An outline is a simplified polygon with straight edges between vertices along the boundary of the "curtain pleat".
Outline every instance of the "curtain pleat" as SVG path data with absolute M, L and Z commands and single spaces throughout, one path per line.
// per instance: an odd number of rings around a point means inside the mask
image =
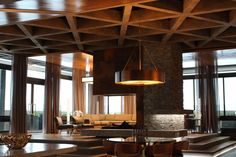
M 124 96 L 124 114 L 135 114 L 136 112 L 136 97 L 134 96 Z
M 27 68 L 27 57 L 23 55 L 19 55 L 15 54 L 13 55 L 12 76 L 12 86 L 13 89 L 12 92 L 11 114 L 11 132 L 14 133 L 23 133 L 27 132 L 26 127 L 26 88 Z
M 59 108 L 60 84 L 60 72 L 61 74 L 60 64 L 53 64 L 55 63 L 59 63 L 58 58 L 50 56 L 47 56 L 46 59 L 46 66 L 45 85 L 45 109 L 44 116 L 45 114 L 44 123 L 44 132 L 47 133 L 57 133 L 56 124 L 55 120 L 53 119 L 57 116 L 59 116 Z M 57 59 L 56 61 L 54 60 Z
M 91 114 L 104 114 L 104 96 L 100 95 L 91 95 L 91 100 L 89 112 Z M 91 88 L 92 90 L 92 85 Z
M 198 95 L 200 104 L 198 104 L 200 108 L 201 114 L 201 131 L 209 133 L 214 132 L 218 132 L 218 117 L 217 113 L 219 105 L 218 100 L 218 86 L 217 59 L 216 52 L 200 52 L 196 54 L 197 74 L 198 91 L 199 91 Z
M 74 111 L 79 110 L 83 112 L 84 114 L 85 112 L 85 104 L 84 95 L 85 97 L 84 92 L 84 85 L 81 80 L 83 75 L 85 75 L 84 71 L 78 69 L 77 70 L 76 65 L 74 61 L 72 76 L 73 92 L 72 91 L 73 95 L 73 105 Z

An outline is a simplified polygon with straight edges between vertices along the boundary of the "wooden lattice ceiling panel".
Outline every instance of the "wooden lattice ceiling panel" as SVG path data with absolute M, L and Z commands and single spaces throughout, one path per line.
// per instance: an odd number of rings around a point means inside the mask
M 34 1 L 30 0 L 12 0 L 10 1 L 0 1 L 0 52 L 7 53 L 19 53 L 31 55 L 37 55 L 58 52 L 64 53 L 78 51 L 85 51 L 90 53 L 94 53 L 98 50 L 102 50 L 112 48 L 138 46 L 138 40 L 142 40 L 142 43 L 151 45 L 168 44 L 176 43 L 181 45 L 184 50 L 191 50 L 205 48 L 236 47 L 236 0 L 138 0 L 59 0 L 40 0 Z

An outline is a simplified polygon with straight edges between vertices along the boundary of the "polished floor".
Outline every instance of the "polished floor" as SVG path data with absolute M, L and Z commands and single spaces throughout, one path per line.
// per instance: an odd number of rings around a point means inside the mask
M 222 155 L 218 156 L 219 157 L 236 157 L 236 148 L 233 149 L 226 153 Z

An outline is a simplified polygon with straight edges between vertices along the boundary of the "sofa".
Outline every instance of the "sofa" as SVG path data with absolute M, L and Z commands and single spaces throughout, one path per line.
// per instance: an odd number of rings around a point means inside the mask
M 135 125 L 136 123 L 136 114 L 86 114 L 82 116 L 73 116 L 73 122 L 77 124 L 87 123 L 92 124 L 95 126 L 105 126 L 118 125 L 125 121 L 129 123 L 131 125 Z

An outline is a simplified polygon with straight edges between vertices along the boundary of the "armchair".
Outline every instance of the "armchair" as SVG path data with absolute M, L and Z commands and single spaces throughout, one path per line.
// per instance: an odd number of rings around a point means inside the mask
M 55 116 L 55 120 L 56 122 L 57 128 L 59 131 L 60 134 L 62 131 L 62 130 L 66 130 L 67 132 L 67 133 L 71 134 L 73 132 L 73 128 L 74 128 L 72 124 L 64 124 L 62 120 L 62 118 L 57 116 L 56 118 Z

